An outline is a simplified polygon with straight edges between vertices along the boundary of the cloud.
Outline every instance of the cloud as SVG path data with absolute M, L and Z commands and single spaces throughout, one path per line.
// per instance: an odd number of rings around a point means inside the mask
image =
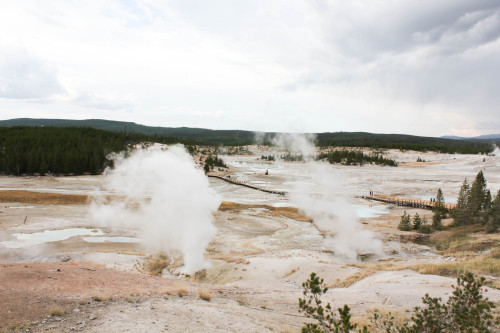
M 403 2 L 381 1 L 376 3 L 367 1 L 349 2 L 315 1 L 315 7 L 321 27 L 320 31 L 324 46 L 312 59 L 296 79 L 281 86 L 282 90 L 292 93 L 302 90 L 315 90 L 322 89 L 334 95 L 349 90 L 352 95 L 370 101 L 375 109 L 384 104 L 388 108 L 392 108 L 396 101 L 412 106 L 416 111 L 426 105 L 468 116 L 467 123 L 473 118 L 485 120 L 495 115 L 500 98 L 495 90 L 500 82 L 500 5 L 497 1 L 407 1 Z M 352 110 L 354 103 L 348 103 L 341 106 Z M 378 100 L 373 100 L 374 91 Z
M 318 16 L 323 23 L 323 40 L 336 51 L 346 56 L 365 61 L 373 60 L 385 54 L 397 54 L 411 50 L 415 50 L 423 46 L 438 45 L 440 49 L 452 46 L 456 48 L 457 52 L 473 45 L 493 40 L 498 37 L 498 30 L 494 27 L 500 4 L 493 0 L 467 1 L 444 0 L 438 2 L 429 0 L 396 2 L 384 0 L 376 3 L 370 1 L 344 2 L 317 1 Z
M 127 110 L 126 120 L 168 126 L 189 126 L 278 131 L 384 131 L 431 135 L 465 131 L 475 134 L 500 131 L 497 123 L 488 121 L 495 117 L 500 98 L 496 88 L 500 82 L 500 3 L 496 0 L 417 0 L 399 1 L 275 0 L 211 1 L 113 0 L 102 2 L 59 2 L 47 0 L 43 6 L 35 2 L 7 2 L 0 14 L 0 30 L 9 32 L 0 41 L 1 54 L 13 53 L 12 46 L 20 43 L 30 50 L 29 56 L 8 58 L 17 65 L 7 65 L 7 58 L 0 56 L 0 97 L 0 108 L 6 108 L 8 98 L 24 104 L 23 98 L 51 104 L 76 113 L 102 111 Z M 437 125 L 427 125 L 430 117 L 437 119 L 452 119 Z M 18 64 L 23 58 L 35 59 L 31 66 Z M 32 73 L 33 80 L 25 80 L 27 71 Z
M 20 49 L 10 50 L 4 53 L 0 58 L 0 98 L 21 99 L 42 99 L 65 93 L 65 90 L 59 80 L 57 71 L 54 66 L 30 53 L 26 50 L 21 48 Z

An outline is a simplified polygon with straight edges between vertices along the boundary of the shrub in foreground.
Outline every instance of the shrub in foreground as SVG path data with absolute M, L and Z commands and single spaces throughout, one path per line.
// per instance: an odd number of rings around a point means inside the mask
M 415 308 L 412 316 L 409 322 L 401 326 L 396 326 L 391 318 L 381 321 L 376 314 L 371 326 L 389 333 L 395 332 L 404 333 L 416 333 L 425 332 L 430 333 L 495 332 L 498 327 L 492 312 L 495 307 L 494 303 L 483 297 L 482 290 L 485 280 L 484 278 L 476 280 L 472 273 L 466 273 L 458 278 L 453 294 L 444 304 L 440 298 L 432 298 L 427 294 L 422 298 L 423 306 Z M 323 281 L 315 273 L 311 273 L 310 278 L 303 283 L 305 299 L 299 298 L 299 312 L 303 312 L 306 316 L 316 321 L 312 323 L 305 323 L 302 332 L 320 333 L 325 332 L 355 332 L 358 326 L 350 322 L 350 308 L 346 305 L 338 310 L 338 316 L 332 309 L 329 303 L 323 308 L 320 298 L 328 289 L 324 286 Z M 357 332 L 368 332 L 368 327 L 363 327 L 362 331 L 358 328 Z

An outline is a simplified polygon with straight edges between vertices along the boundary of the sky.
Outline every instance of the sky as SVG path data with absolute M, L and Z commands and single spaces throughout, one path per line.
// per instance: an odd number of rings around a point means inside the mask
M 146 125 L 176 127 L 184 126 L 218 129 L 240 129 L 256 131 L 309 132 L 363 131 L 378 133 L 400 133 L 430 136 L 454 135 L 473 136 L 500 132 L 500 1 L 496 0 L 243 0 L 121 0 L 30 0 L 16 1 L 0 0 L 0 119 L 25 118 L 102 119 L 130 121 Z

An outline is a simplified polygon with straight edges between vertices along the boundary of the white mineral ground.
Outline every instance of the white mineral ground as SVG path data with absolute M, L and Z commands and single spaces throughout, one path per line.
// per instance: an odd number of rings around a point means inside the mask
M 20 322 L 32 322 L 30 329 L 35 331 L 136 332 L 175 331 L 182 332 L 252 332 L 281 331 L 298 332 L 305 319 L 297 310 L 297 299 L 302 296 L 301 284 L 314 271 L 324 278 L 327 285 L 347 278 L 361 270 L 340 258 L 326 248 L 324 237 L 314 224 L 274 215 L 265 208 L 251 208 L 235 211 L 217 211 L 213 220 L 218 232 L 207 249 L 206 256 L 211 265 L 197 281 L 176 275 L 176 268 L 165 270 L 162 277 L 155 277 L 139 272 L 137 268 L 147 255 L 133 230 L 111 229 L 89 222 L 87 205 L 45 205 L 1 202 L 0 209 L 0 299 L 4 300 L 0 306 L 0 328 L 9 327 Z M 500 157 L 473 155 L 454 155 L 390 150 L 386 155 L 401 163 L 397 168 L 369 165 L 361 166 L 331 166 L 331 173 L 340 174 L 344 182 L 346 197 L 360 216 L 363 228 L 373 231 L 383 243 L 384 254 L 367 257 L 362 263 L 429 263 L 450 260 L 437 254 L 429 247 L 412 243 L 400 243 L 397 225 L 404 210 L 431 218 L 431 211 L 381 204 L 354 197 L 373 192 L 403 197 L 430 198 L 441 187 L 447 202 L 453 202 L 465 177 L 471 182 L 479 170 L 483 170 L 491 192 L 496 193 L 500 188 Z M 377 272 L 345 288 L 332 288 L 324 297 L 335 306 L 350 305 L 356 319 L 365 316 L 374 308 L 404 312 L 419 304 L 424 293 L 445 298 L 450 295 L 456 279 L 432 275 L 423 275 L 409 270 Z M 281 154 L 272 148 L 251 146 L 252 155 L 221 155 L 230 168 L 231 177 L 256 186 L 289 192 L 295 182 L 308 182 L 310 175 L 301 162 L 282 163 L 258 160 L 261 155 Z M 25 190 L 54 193 L 95 195 L 103 193 L 103 176 L 59 177 L 11 177 L 1 176 L 0 190 Z M 227 201 L 246 204 L 264 204 L 276 206 L 294 206 L 289 198 L 257 191 L 211 178 L 210 185 Z M 61 317 L 48 317 L 47 304 L 60 304 L 67 313 Z M 490 289 L 486 296 L 496 302 L 500 302 L 500 290 Z M 89 301 L 94 296 L 113 296 L 113 300 L 101 302 Z M 52 234 L 50 240 L 44 230 L 73 229 L 56 235 Z M 36 234 L 38 241 L 18 239 L 20 234 Z M 199 289 L 211 294 L 210 302 L 200 299 Z M 186 288 L 187 295 L 179 298 L 176 293 L 179 288 Z M 425 159 L 427 163 L 416 163 L 417 157 Z M 176 253 L 171 253 L 178 263 L 182 262 Z M 24 296 L 29 301 L 15 303 Z M 99 242 L 96 237 L 111 237 Z

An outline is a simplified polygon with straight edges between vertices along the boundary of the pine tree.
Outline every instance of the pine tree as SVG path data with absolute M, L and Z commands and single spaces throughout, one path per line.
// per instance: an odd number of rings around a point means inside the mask
M 433 208 L 434 215 L 433 216 L 433 221 L 432 225 L 434 229 L 439 230 L 443 229 L 442 228 L 442 223 L 441 225 L 442 218 L 444 218 L 446 214 L 446 209 L 444 206 L 445 199 L 441 189 L 439 188 L 437 192 L 436 198 L 436 202 Z
M 399 230 L 406 231 L 410 231 L 412 228 L 411 222 L 410 215 L 409 216 L 405 210 L 404 213 L 401 217 L 400 224 L 399 222 L 398 228 Z
M 492 203 L 492 199 L 490 190 L 487 190 L 486 192 L 484 208 L 483 208 L 485 211 L 489 209 Z
M 491 203 L 489 207 L 485 212 L 484 216 L 483 221 L 485 224 L 486 232 L 491 233 L 496 232 L 499 230 L 500 226 L 500 190 L 499 190 L 495 198 Z
M 442 218 L 445 217 L 446 211 L 444 204 L 445 200 L 441 189 L 439 187 L 436 197 L 436 202 L 433 208 L 434 215 L 433 216 L 433 220 L 432 227 L 437 230 L 441 230 L 442 228 Z
M 439 213 L 435 213 L 433 216 L 433 220 L 432 227 L 436 230 L 441 230 L 443 228 L 442 223 L 442 218 L 440 214 Z
M 419 230 L 422 225 L 422 221 L 418 213 L 416 213 L 413 219 L 413 229 L 415 230 Z
M 466 178 L 462 184 L 458 197 L 456 207 L 452 213 L 454 218 L 454 225 L 464 225 L 470 223 L 470 214 L 469 209 L 468 200 L 470 193 L 470 186 Z
M 477 175 L 471 187 L 468 201 L 469 209 L 473 219 L 477 222 L 480 217 L 481 213 L 485 207 L 487 198 L 486 179 L 485 181 L 484 175 L 481 170 Z

